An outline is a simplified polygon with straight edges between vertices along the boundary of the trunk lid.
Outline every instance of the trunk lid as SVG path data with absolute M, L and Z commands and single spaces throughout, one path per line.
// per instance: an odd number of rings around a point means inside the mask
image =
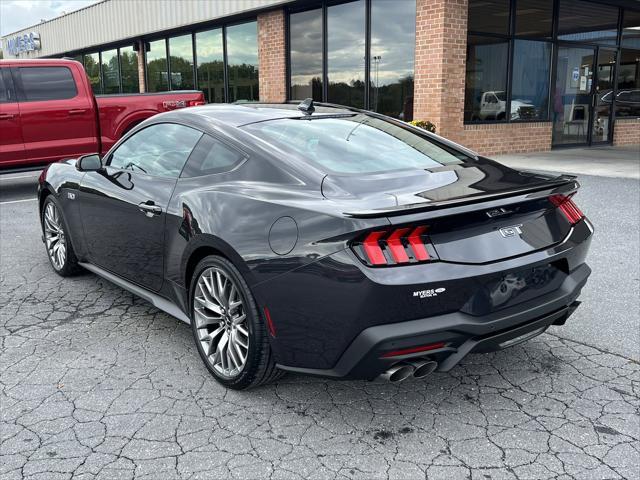
M 336 201 L 343 200 L 346 215 L 354 217 L 387 217 L 393 229 L 426 226 L 425 234 L 440 261 L 474 264 L 488 263 L 522 255 L 550 247 L 564 240 L 570 231 L 572 225 L 550 199 L 550 195 L 574 193 L 578 186 L 573 177 L 565 176 L 555 177 L 512 170 L 489 160 L 449 166 L 431 170 L 414 170 L 371 175 L 347 176 L 328 175 L 323 182 L 323 196 Z M 410 257 L 411 249 L 407 239 L 402 239 Z M 380 241 L 384 252 L 386 236 L 381 236 Z

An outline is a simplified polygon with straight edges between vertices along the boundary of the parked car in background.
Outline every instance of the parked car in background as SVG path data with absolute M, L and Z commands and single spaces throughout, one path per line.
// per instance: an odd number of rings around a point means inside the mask
M 77 61 L 62 59 L 39 59 L 35 60 L 0 60 L 0 165 L 0 170 L 36 168 L 63 159 L 98 152 L 104 153 L 127 132 L 144 120 L 158 113 L 189 106 L 205 104 L 203 93 L 198 91 L 179 91 L 145 94 L 129 94 L 102 96 L 94 96 L 88 78 L 82 65 Z

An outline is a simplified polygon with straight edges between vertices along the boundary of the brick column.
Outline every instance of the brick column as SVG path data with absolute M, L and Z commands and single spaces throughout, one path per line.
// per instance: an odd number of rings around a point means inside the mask
M 284 102 L 286 98 L 286 63 L 285 40 L 285 14 L 283 9 L 258 15 L 258 45 L 259 67 L 259 93 L 260 101 L 267 102 Z
M 417 0 L 415 68 L 414 119 L 431 121 L 436 125 L 437 133 L 455 141 L 464 141 L 464 123 L 465 63 L 466 59 L 468 0 Z
M 146 93 L 145 70 L 144 54 L 145 50 L 145 42 L 141 41 L 137 41 L 138 47 L 137 57 L 138 65 L 139 90 L 140 93 Z

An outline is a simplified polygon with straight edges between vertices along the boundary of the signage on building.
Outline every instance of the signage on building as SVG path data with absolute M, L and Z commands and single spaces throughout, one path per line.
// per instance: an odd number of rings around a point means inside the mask
M 6 39 L 8 52 L 12 55 L 16 56 L 21 53 L 39 50 L 41 49 L 40 34 L 37 32 L 32 32 Z

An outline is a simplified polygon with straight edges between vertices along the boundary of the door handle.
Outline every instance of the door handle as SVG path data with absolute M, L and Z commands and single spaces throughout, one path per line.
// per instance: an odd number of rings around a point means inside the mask
M 146 215 L 147 217 L 151 217 L 159 215 L 162 213 L 162 208 L 159 206 L 147 203 L 140 203 L 138 206 L 140 211 Z
M 0 119 L 11 119 L 15 117 L 15 114 L 1 113 L 0 115 Z
M 73 109 L 68 111 L 69 115 L 77 115 L 85 113 L 88 110 L 84 109 Z

